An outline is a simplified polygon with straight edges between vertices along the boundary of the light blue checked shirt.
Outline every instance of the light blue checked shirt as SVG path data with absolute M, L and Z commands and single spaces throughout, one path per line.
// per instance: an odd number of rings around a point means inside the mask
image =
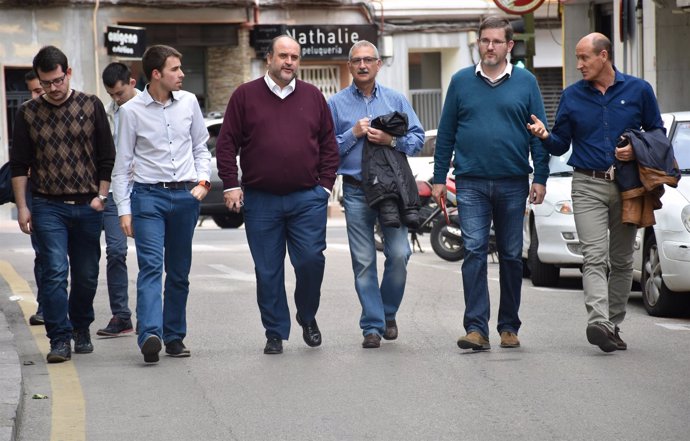
M 366 98 L 353 82 L 350 86 L 342 90 L 328 100 L 334 122 L 334 129 L 339 150 L 340 160 L 339 174 L 352 176 L 358 180 L 362 179 L 361 161 L 365 137 L 356 138 L 352 129 L 358 120 L 367 117 L 371 120 L 377 117 L 396 111 L 406 113 L 408 117 L 409 127 L 406 135 L 397 139 L 397 144 L 395 149 L 404 153 L 409 156 L 414 156 L 422 149 L 424 142 L 424 131 L 416 114 L 404 95 L 376 83 L 371 96 Z

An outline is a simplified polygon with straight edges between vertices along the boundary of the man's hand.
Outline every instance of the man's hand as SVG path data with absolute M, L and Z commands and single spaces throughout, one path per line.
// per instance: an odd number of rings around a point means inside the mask
M 226 207 L 232 211 L 236 213 L 240 212 L 241 208 L 244 204 L 243 199 L 243 191 L 240 189 L 235 189 L 228 191 L 224 192 L 224 199 Z
M 634 151 L 631 144 L 628 142 L 625 146 L 621 147 L 616 147 L 615 154 L 616 159 L 620 161 L 632 161 L 636 159 Z
M 352 130 L 355 137 L 360 138 L 368 133 L 370 120 L 368 120 L 370 119 L 365 117 L 357 121 L 357 123 L 353 126 Z
M 445 184 L 433 184 L 432 191 L 432 196 L 436 202 L 440 204 L 441 200 L 442 199 L 446 199 L 446 194 L 447 190 Z
M 535 136 L 541 139 L 545 139 L 549 136 L 549 132 L 545 127 L 542 121 L 538 119 L 535 115 L 532 114 L 531 117 L 533 124 L 528 123 L 526 126 L 529 131 Z
M 367 139 L 371 142 L 375 144 L 386 146 L 390 146 L 392 141 L 393 137 L 384 131 L 372 128 L 370 127 L 367 135 Z
M 193 196 L 198 200 L 201 201 L 208 195 L 209 191 L 202 185 L 197 185 L 190 191 Z
M 103 201 L 98 197 L 94 197 L 91 201 L 90 203 L 90 207 L 94 210 L 100 212 L 105 210 L 105 202 Z
M 542 203 L 544 199 L 546 192 L 546 188 L 543 184 L 532 183 L 529 194 L 529 202 L 536 205 Z
M 18 223 L 20 228 L 23 233 L 28 234 L 32 234 L 33 229 L 32 224 L 31 213 L 27 206 L 22 208 L 18 208 Z
M 134 233 L 132 223 L 132 216 L 130 215 L 123 215 L 119 217 L 120 221 L 120 225 L 122 230 L 127 237 L 134 237 Z

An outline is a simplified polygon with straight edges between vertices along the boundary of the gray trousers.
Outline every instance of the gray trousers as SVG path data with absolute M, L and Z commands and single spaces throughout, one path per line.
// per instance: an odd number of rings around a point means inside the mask
M 621 223 L 621 197 L 615 182 L 594 178 L 575 172 L 573 177 L 572 188 L 573 209 L 577 232 L 581 243 L 584 258 L 583 281 L 585 304 L 588 314 L 588 325 L 599 321 L 613 332 L 614 326 L 623 322 L 626 312 L 626 306 L 630 292 L 632 280 L 633 248 L 636 232 L 636 226 Z M 607 279 L 607 271 L 610 267 L 610 271 Z

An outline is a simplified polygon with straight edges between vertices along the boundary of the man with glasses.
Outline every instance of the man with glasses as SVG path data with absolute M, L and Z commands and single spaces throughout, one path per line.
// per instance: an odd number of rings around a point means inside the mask
M 518 333 L 521 323 L 518 314 L 521 296 L 522 274 L 522 220 L 528 195 L 530 203 L 539 204 L 543 201 L 548 173 L 548 155 L 537 137 L 530 134 L 526 127 L 532 114 L 545 119 L 543 100 L 536 79 L 528 70 L 513 67 L 506 59 L 513 46 L 513 30 L 506 18 L 488 17 L 478 27 L 480 64 L 461 70 L 452 77 L 444 104 L 436 142 L 433 195 L 438 201 L 446 195 L 445 181 L 452 155 L 460 216 L 460 225 L 464 241 L 465 253 L 462 269 L 463 288 L 465 301 L 464 326 L 467 333 L 456 342 L 461 349 L 490 350 L 489 327 L 490 306 L 487 275 L 487 253 L 492 220 L 495 228 L 499 260 L 500 284 L 500 302 L 497 327 L 503 348 L 520 347 Z M 534 178 L 530 189 L 529 176 L 532 171 L 529 161 L 530 151 L 534 166 Z
M 93 301 L 97 288 L 100 253 L 100 235 L 115 154 L 114 146 L 103 105 L 97 97 L 70 89 L 71 69 L 64 53 L 54 46 L 46 46 L 40 50 L 33 60 L 33 69 L 46 93 L 41 97 L 21 104 L 15 124 L 13 146 L 10 152 L 13 190 L 15 195 L 20 229 L 25 233 L 37 235 L 40 256 L 43 269 L 41 280 L 41 300 L 47 336 L 50 340 L 50 351 L 46 358 L 49 363 L 58 363 L 71 359 L 71 338 L 74 342 L 74 353 L 89 353 L 93 351 L 89 328 L 94 319 Z M 32 209 L 27 206 L 27 184 L 29 167 L 31 171 Z M 69 298 L 67 292 L 68 278 L 70 285 Z
M 338 171 L 343 177 L 343 193 L 349 245 L 355 279 L 355 286 L 362 308 L 360 323 L 364 338 L 362 348 L 379 348 L 381 339 L 394 340 L 399 336 L 396 316 L 404 294 L 407 272 L 406 268 L 411 252 L 407 236 L 408 230 L 404 224 L 398 228 L 383 226 L 385 263 L 383 276 L 380 287 L 378 283 L 374 229 L 378 211 L 369 207 L 362 186 L 362 157 L 365 141 L 387 146 L 412 157 L 422 149 L 424 141 L 424 131 L 418 118 L 408 101 L 403 95 L 376 82 L 376 77 L 382 65 L 377 48 L 370 42 L 363 40 L 353 44 L 349 54 L 348 67 L 353 78 L 352 84 L 332 97 L 328 102 L 333 118 L 341 163 Z M 396 138 L 369 125 L 373 118 L 395 111 L 407 114 L 409 123 L 408 131 L 404 136 Z
M 282 341 L 288 339 L 291 325 L 284 280 L 284 264 L 286 247 L 295 272 L 296 284 L 295 289 L 296 321 L 302 327 L 304 342 L 312 348 L 321 345 L 322 337 L 315 317 L 319 306 L 325 261 L 327 209 L 330 192 L 335 180 L 338 160 L 331 115 L 322 93 L 314 86 L 296 79 L 299 67 L 301 47 L 291 36 L 282 35 L 273 39 L 267 55 L 267 73 L 262 77 L 239 86 L 230 98 L 217 142 L 217 156 L 219 175 L 224 184 L 226 206 L 237 213 L 244 204 L 246 235 L 255 266 L 257 281 L 257 297 L 266 339 L 264 354 L 282 354 Z M 239 151 L 242 168 L 242 188 L 239 183 L 236 156 Z

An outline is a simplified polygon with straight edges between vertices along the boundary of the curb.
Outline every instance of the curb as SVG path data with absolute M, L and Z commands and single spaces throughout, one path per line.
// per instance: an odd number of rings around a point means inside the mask
M 11 312 L 7 310 L 12 307 L 11 302 L 6 298 L 1 298 L 0 304 L 0 357 L 0 441 L 14 441 L 19 422 L 22 393 L 22 384 L 21 367 L 14 339 L 14 335 L 11 331 L 7 316 Z

